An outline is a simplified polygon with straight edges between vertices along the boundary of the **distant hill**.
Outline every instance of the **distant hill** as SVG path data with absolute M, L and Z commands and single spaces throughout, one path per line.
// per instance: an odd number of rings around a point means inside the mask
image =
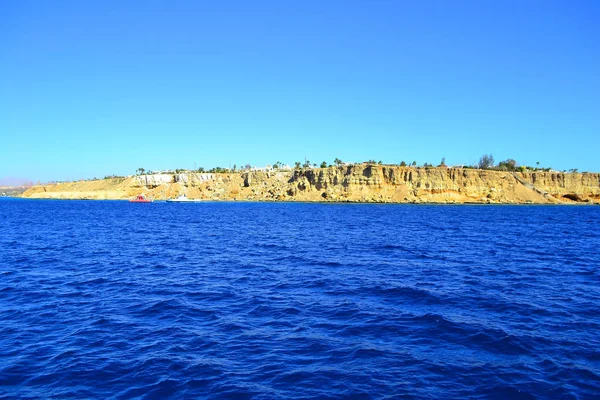
M 22 178 L 8 177 L 4 177 L 0 178 L 0 187 L 16 187 L 29 186 L 33 186 L 33 182 L 27 179 Z

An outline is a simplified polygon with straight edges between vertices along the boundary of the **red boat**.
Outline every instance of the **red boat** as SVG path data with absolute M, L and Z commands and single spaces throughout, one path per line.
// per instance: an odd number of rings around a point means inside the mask
M 148 199 L 143 195 L 139 195 L 134 199 L 130 199 L 129 202 L 136 203 L 151 203 L 154 201 L 150 199 Z

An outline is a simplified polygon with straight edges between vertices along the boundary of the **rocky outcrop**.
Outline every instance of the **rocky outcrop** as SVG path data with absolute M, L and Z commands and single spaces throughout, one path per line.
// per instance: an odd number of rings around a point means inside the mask
M 522 174 L 524 179 L 536 187 L 548 191 L 553 197 L 577 201 L 583 201 L 600 200 L 600 194 L 597 189 L 600 185 L 600 174 L 594 173 L 574 173 L 526 172 Z
M 126 199 L 142 194 L 158 200 L 172 198 L 184 193 L 190 198 L 213 200 L 373 202 L 416 203 L 559 203 L 600 203 L 600 174 L 582 173 L 527 172 L 522 173 L 456 168 L 418 168 L 361 164 L 350 166 L 277 172 L 265 172 L 259 171 L 224 174 L 196 173 L 143 175 L 127 178 L 65 183 L 52 185 L 36 186 L 24 193 L 23 197 L 36 198 L 93 199 Z

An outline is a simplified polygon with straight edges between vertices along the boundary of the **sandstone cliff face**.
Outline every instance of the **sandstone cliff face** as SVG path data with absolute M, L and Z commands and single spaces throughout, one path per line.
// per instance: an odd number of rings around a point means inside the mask
M 419 168 L 375 165 L 356 165 L 344 167 L 335 167 L 284 172 L 249 172 L 225 174 L 196 173 L 143 175 L 127 178 L 37 186 L 24 193 L 22 197 L 35 198 L 87 199 L 126 199 L 142 194 L 157 200 L 163 200 L 185 194 L 190 198 L 213 200 L 294 201 L 392 202 L 441 203 L 570 203 L 578 202 L 600 203 L 600 174 L 558 173 L 534 172 L 518 173 L 484 170 L 440 168 Z
M 376 202 L 501 202 L 505 203 L 518 202 L 547 202 L 534 192 L 519 196 L 514 189 L 521 185 L 509 174 L 486 171 L 440 168 L 420 168 L 377 166 L 354 166 L 343 168 L 334 168 L 306 171 L 296 171 L 290 181 L 292 187 L 289 194 L 297 197 L 310 199 L 310 192 L 321 192 L 323 199 Z
M 523 174 L 523 178 L 531 183 L 536 187 L 549 192 L 552 196 L 557 197 L 580 201 L 589 199 L 592 200 L 600 200 L 600 174 L 594 173 L 544 173 L 532 172 Z

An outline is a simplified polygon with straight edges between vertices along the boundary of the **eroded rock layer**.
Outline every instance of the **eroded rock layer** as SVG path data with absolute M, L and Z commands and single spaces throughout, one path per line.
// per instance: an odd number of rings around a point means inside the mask
M 31 198 L 75 199 L 128 199 L 141 194 L 156 200 L 164 200 L 184 194 L 191 199 L 221 200 L 358 202 L 469 203 L 600 203 L 600 173 L 511 172 L 454 168 L 420 168 L 361 164 L 351 166 L 277 172 L 244 172 L 220 174 L 202 173 L 163 174 L 145 175 L 123 178 L 62 183 L 36 186 L 23 193 L 22 197 Z

